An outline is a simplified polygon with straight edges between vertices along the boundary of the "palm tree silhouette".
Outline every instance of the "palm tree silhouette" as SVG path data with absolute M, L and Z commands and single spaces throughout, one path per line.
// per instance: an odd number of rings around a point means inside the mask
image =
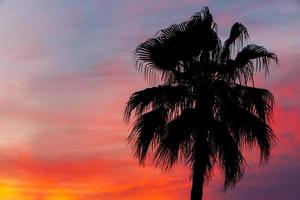
M 146 80 L 157 86 L 133 93 L 128 102 L 124 114 L 125 123 L 128 123 L 133 113 L 136 120 L 133 124 L 131 133 L 128 138 L 140 163 L 144 163 L 149 149 L 153 152 L 152 156 L 155 166 L 161 167 L 166 170 L 170 169 L 180 160 L 190 166 L 192 186 L 190 200 L 202 200 L 204 182 L 208 180 L 215 165 L 220 167 L 224 175 L 224 190 L 236 184 L 243 176 L 246 164 L 241 151 L 246 147 L 259 147 L 261 164 L 268 161 L 272 144 L 274 143 L 275 138 L 272 128 L 268 125 L 272 119 L 274 97 L 268 90 L 254 87 L 253 75 L 258 71 L 263 71 L 267 74 L 270 61 L 278 62 L 277 56 L 263 47 L 252 44 L 243 47 L 243 43 L 248 37 L 247 28 L 240 23 L 236 23 L 232 26 L 229 37 L 222 45 L 217 33 L 217 26 L 207 6 L 182 24 L 176 24 L 160 31 L 155 37 L 151 38 L 140 44 L 135 51 L 137 69 L 145 76 Z

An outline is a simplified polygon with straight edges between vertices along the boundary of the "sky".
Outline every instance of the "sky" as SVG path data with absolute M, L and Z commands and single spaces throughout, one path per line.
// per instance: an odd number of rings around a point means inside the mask
M 126 139 L 129 133 L 130 126 L 124 124 L 122 114 L 130 94 L 149 86 L 135 70 L 132 53 L 138 44 L 153 36 L 160 30 L 172 24 L 184 21 L 205 6 L 209 7 L 218 26 L 218 32 L 223 40 L 228 36 L 231 25 L 238 21 L 246 26 L 250 35 L 250 43 L 262 45 L 277 54 L 280 62 L 270 66 L 270 74 L 264 81 L 263 76 L 257 76 L 256 86 L 268 88 L 275 96 L 276 102 L 273 127 L 277 137 L 277 143 L 274 147 L 268 164 L 260 167 L 258 151 L 245 151 L 248 165 L 245 176 L 234 189 L 228 190 L 225 194 L 222 188 L 222 177 L 217 169 L 209 183 L 204 187 L 204 200 L 247 200 L 284 199 L 295 200 L 300 199 L 299 183 L 300 177 L 300 79 L 300 36 L 300 0 L 277 1 L 267 0 L 237 1 L 193 0 L 180 1 L 170 0 L 92 0 L 88 1 L 76 0 L 1 0 L 0 5 L 0 200 L 116 200 L 138 200 L 176 200 L 189 199 L 190 188 L 189 173 L 185 166 L 180 164 L 169 173 L 164 173 L 147 162 L 145 166 L 140 166 L 133 156 Z

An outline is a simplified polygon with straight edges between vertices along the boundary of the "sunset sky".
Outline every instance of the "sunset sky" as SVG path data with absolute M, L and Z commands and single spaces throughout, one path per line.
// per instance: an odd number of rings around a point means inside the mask
M 274 130 L 278 138 L 277 143 L 273 150 L 269 163 L 261 168 L 259 164 L 259 155 L 256 151 L 246 152 L 248 166 L 245 177 L 235 188 L 224 193 L 222 189 L 222 178 L 217 169 L 210 183 L 205 186 L 204 199 L 209 200 L 257 200 L 276 199 L 295 200 L 300 199 L 300 55 L 300 0 L 277 1 L 273 0 L 230 1 L 204 0 L 89 0 L 0 0 L 0 200 L 142 200 L 176 200 L 189 199 L 190 187 L 188 170 L 181 164 L 170 173 L 162 173 L 160 169 L 155 169 L 149 161 L 145 166 L 139 166 L 126 142 L 130 127 L 123 124 L 122 115 L 126 102 L 131 93 L 147 86 L 143 79 L 134 69 L 132 52 L 139 43 L 152 36 L 158 31 L 172 24 L 184 21 L 204 6 L 209 7 L 218 25 L 218 31 L 222 39 L 226 39 L 232 24 L 238 20 L 246 26 L 250 35 L 250 42 L 264 46 L 278 55 L 279 65 L 270 65 L 270 74 L 265 81 L 261 75 L 256 78 L 258 87 L 265 87 L 275 94 L 276 101 Z

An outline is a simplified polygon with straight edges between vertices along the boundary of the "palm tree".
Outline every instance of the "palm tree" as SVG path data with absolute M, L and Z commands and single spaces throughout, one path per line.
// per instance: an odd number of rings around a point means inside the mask
M 272 119 L 272 112 L 274 104 L 274 97 L 268 90 L 254 87 L 253 77 L 256 72 L 263 71 L 267 74 L 269 65 L 271 60 L 278 62 L 276 55 L 263 47 L 252 44 L 243 47 L 244 42 L 248 37 L 247 28 L 240 23 L 236 23 L 232 26 L 229 37 L 222 45 L 217 33 L 217 26 L 208 8 L 205 7 L 188 20 L 180 24 L 176 24 L 162 30 L 155 36 L 138 45 L 135 51 L 136 63 L 137 68 L 154 87 L 149 88 L 133 93 L 128 102 L 124 114 L 125 123 L 128 123 L 133 113 L 135 119 L 128 140 L 132 145 L 136 158 L 143 164 L 150 150 L 155 165 L 169 171 L 177 162 L 183 162 L 190 167 L 192 186 L 190 200 L 202 200 L 204 182 L 208 180 L 214 166 L 219 166 L 224 176 L 224 190 L 233 186 L 243 177 L 246 163 L 242 154 L 243 148 L 259 146 L 260 152 L 260 159 L 261 163 L 268 161 L 270 151 L 275 139 L 273 131 L 269 124 Z

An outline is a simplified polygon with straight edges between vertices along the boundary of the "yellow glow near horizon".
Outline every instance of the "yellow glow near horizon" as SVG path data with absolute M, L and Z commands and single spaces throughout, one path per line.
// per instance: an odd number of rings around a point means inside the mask
M 0 199 L 3 200 L 14 200 L 23 199 L 22 196 L 19 191 L 16 190 L 16 186 L 15 188 L 12 184 L 4 183 L 6 184 L 2 183 L 0 185 Z
M 77 199 L 74 194 L 69 191 L 70 190 L 64 189 L 56 189 L 56 190 L 51 193 L 52 194 L 47 195 L 46 200 L 75 200 Z

